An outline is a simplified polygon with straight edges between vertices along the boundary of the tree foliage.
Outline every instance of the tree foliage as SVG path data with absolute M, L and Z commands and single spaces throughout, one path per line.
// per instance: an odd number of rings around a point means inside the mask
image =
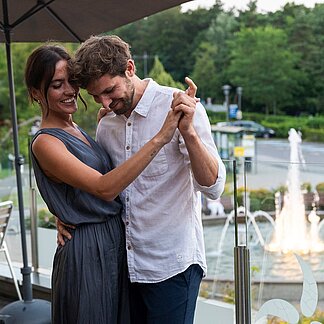
M 153 67 L 149 74 L 149 76 L 161 85 L 172 87 L 184 90 L 184 86 L 182 83 L 174 81 L 174 80 L 171 75 L 172 74 L 167 73 L 164 68 L 163 65 L 157 56 L 156 55 Z
M 196 52 L 196 58 L 192 74 L 192 79 L 199 85 L 198 92 L 198 96 L 203 98 L 207 98 L 216 99 L 216 94 L 221 87 L 221 79 L 219 76 L 222 71 L 218 71 L 216 67 L 215 61 L 215 57 L 217 53 L 217 47 L 208 42 L 202 42 L 198 48 Z
M 267 26 L 268 27 L 246 28 L 241 29 L 230 44 L 231 50 L 231 62 L 228 70 L 232 84 L 244 86 L 245 91 L 245 95 L 253 104 L 264 106 L 264 112 L 269 113 L 270 109 L 275 113 L 277 108 L 282 109 L 292 100 L 294 95 L 299 89 L 298 80 L 302 80 L 303 76 L 302 72 L 295 67 L 300 56 L 289 49 L 289 45 L 287 41 L 287 37 L 284 31 L 280 29 Z
M 216 0 L 214 6 L 209 9 L 200 8 L 184 12 L 177 6 L 107 33 L 118 35 L 130 43 L 139 76 L 144 77 L 153 67 L 154 77 L 162 83 L 184 82 L 184 76 L 192 76 L 198 87 L 199 96 L 203 99 L 211 97 L 214 103 L 223 103 L 224 97 L 221 87 L 225 84 L 231 84 L 230 104 L 234 102 L 235 88 L 239 86 L 243 87 L 243 110 L 254 112 L 261 111 L 278 114 L 283 113 L 294 115 L 306 114 L 319 115 L 324 113 L 324 4 L 317 4 L 314 9 L 288 2 L 283 8 L 272 13 L 261 13 L 257 11 L 256 0 L 251 0 L 246 10 L 237 11 L 225 10 L 221 1 Z M 35 43 L 25 44 L 12 44 L 12 51 L 18 121 L 25 120 L 39 114 L 38 107 L 32 105 L 28 102 L 23 77 L 25 62 L 32 49 L 39 45 Z M 5 50 L 4 44 L 0 44 L 0 122 L 3 128 L 10 126 L 9 94 Z M 75 117 L 78 123 L 89 132 L 94 134 L 98 106 L 84 93 L 88 106 L 86 111 L 81 108 Z M 77 44 L 63 44 L 72 51 L 76 48 Z M 0 135 L 8 133 L 8 129 L 1 130 Z M 160 76 L 156 71 L 160 63 Z M 157 55 L 159 62 L 154 61 Z

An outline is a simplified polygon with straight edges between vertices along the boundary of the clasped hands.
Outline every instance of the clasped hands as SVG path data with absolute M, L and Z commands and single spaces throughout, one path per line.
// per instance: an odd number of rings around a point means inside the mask
M 185 80 L 188 86 L 187 90 L 184 92 L 180 91 L 173 94 L 173 100 L 171 104 L 171 109 L 176 112 L 181 111 L 182 113 L 181 117 L 179 121 L 178 128 L 182 136 L 194 132 L 193 119 L 197 102 L 199 102 L 199 99 L 195 97 L 197 91 L 197 87 L 194 83 L 190 78 L 186 77 Z
M 182 91 L 174 92 L 173 96 L 173 100 L 171 104 L 171 109 L 175 111 L 182 111 L 182 116 L 179 121 L 179 129 L 181 134 L 184 135 L 186 132 L 193 131 L 193 123 L 192 123 L 196 105 L 196 103 L 200 101 L 199 99 L 195 97 L 197 91 L 197 87 L 193 81 L 187 77 L 184 79 L 188 86 L 187 90 L 184 92 Z M 105 116 L 108 112 L 112 111 L 108 108 L 103 107 L 99 109 L 97 116 L 97 121 L 99 122 L 101 118 Z

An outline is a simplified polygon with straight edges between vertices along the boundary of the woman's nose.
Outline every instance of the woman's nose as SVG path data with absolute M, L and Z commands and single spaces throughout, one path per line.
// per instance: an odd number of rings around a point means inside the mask
M 68 94 L 78 94 L 79 90 L 79 88 L 78 87 L 73 85 L 69 83 L 68 83 L 65 89 L 65 92 Z

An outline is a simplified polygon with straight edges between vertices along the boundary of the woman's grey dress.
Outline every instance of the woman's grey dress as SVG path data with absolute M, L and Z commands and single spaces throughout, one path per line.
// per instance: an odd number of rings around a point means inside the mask
M 71 231 L 72 239 L 66 242 L 64 247 L 58 246 L 54 257 L 52 279 L 52 319 L 55 324 L 88 323 L 95 324 L 125 324 L 129 323 L 129 309 L 127 268 L 124 229 L 120 215 L 122 208 L 119 198 L 111 202 L 104 201 L 88 193 L 65 184 L 51 181 L 42 171 L 35 156 L 31 154 L 36 179 L 39 190 L 51 213 L 60 218 L 64 223 L 76 225 L 76 229 Z M 108 172 L 112 168 L 110 159 L 107 155 L 95 141 L 80 129 L 89 142 L 91 146 L 61 129 L 55 128 L 41 129 L 35 136 L 35 138 L 40 134 L 49 134 L 61 140 L 70 152 L 83 162 L 103 174 Z

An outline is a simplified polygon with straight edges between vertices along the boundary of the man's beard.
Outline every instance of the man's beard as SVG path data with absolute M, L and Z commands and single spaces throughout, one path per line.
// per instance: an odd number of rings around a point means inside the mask
M 135 88 L 131 81 L 128 80 L 126 81 L 127 87 L 130 90 L 128 94 L 124 97 L 116 100 L 118 102 L 116 103 L 118 106 L 119 102 L 122 102 L 122 104 L 121 108 L 117 109 L 116 111 L 112 108 L 114 111 L 116 115 L 121 115 L 126 113 L 127 112 L 132 110 L 133 100 L 134 100 Z M 109 106 L 112 106 L 113 108 L 114 102 Z

